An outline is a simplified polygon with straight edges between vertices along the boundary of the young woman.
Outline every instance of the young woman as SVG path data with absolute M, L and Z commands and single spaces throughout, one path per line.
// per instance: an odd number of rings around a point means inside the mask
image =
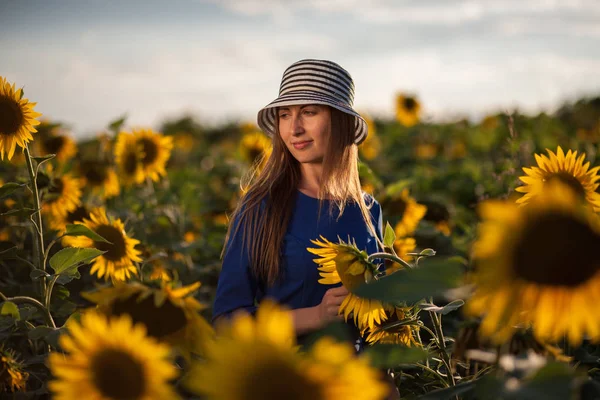
M 306 250 L 316 246 L 309 241 L 322 236 L 333 242 L 352 239 L 359 248 L 371 253 L 376 252 L 381 239 L 381 207 L 372 197 L 362 192 L 357 168 L 358 156 L 357 146 L 367 137 L 367 125 L 362 117 L 353 110 L 354 84 L 350 74 L 336 63 L 330 61 L 306 59 L 292 64 L 283 74 L 278 98 L 258 112 L 258 124 L 273 140 L 273 150 L 265 165 L 240 201 L 230 224 L 224 249 L 223 267 L 219 279 L 213 313 L 214 320 L 242 309 L 253 313 L 263 297 L 270 297 L 292 309 L 296 332 L 299 337 L 321 328 L 333 320 L 339 320 L 338 309 L 348 292 L 343 286 L 333 287 L 318 283 L 320 276 L 313 255 Z

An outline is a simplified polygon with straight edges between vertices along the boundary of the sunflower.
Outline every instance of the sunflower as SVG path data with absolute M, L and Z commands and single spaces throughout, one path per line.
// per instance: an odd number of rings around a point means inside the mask
M 595 340 L 600 340 L 600 320 L 594 306 L 600 298 L 600 255 L 593 250 L 600 240 L 600 221 L 595 213 L 580 202 L 576 194 L 565 185 L 557 182 L 546 185 L 541 195 L 533 198 L 528 207 L 519 207 L 511 202 L 484 202 L 479 209 L 482 220 L 479 236 L 473 247 L 473 259 L 477 269 L 473 279 L 477 289 L 465 308 L 471 315 L 484 315 L 480 332 L 495 342 L 507 341 L 515 327 L 533 325 L 534 332 L 541 341 L 554 341 L 566 335 L 571 343 L 576 344 L 586 335 Z
M 253 164 L 260 162 L 263 167 L 272 150 L 271 140 L 261 132 L 257 131 L 256 132 L 246 133 L 242 138 L 239 147 L 239 151 L 243 159 L 247 162 Z
M 179 399 L 178 395 L 168 382 L 177 376 L 177 371 L 168 359 L 170 350 L 168 346 L 157 342 L 146 334 L 146 328 L 141 324 L 133 324 L 131 318 L 126 315 L 109 319 L 93 312 L 87 312 L 82 315 L 80 324 L 74 321 L 67 323 L 68 334 L 59 336 L 59 345 L 68 353 L 65 355 L 54 352 L 49 355 L 48 362 L 55 380 L 47 385 L 57 399 L 71 400 L 80 399 L 138 399 L 142 400 L 159 399 Z
M 145 176 L 142 161 L 142 155 L 136 139 L 133 135 L 125 132 L 122 132 L 118 135 L 114 150 L 115 159 L 119 170 L 119 174 L 122 181 L 127 184 L 139 184 L 145 180 Z
M 306 248 L 309 252 L 322 258 L 312 260 L 318 264 L 321 278 L 318 283 L 327 284 L 337 284 L 341 282 L 350 292 L 346 297 L 340 307 L 339 312 L 343 314 L 346 321 L 352 313 L 356 325 L 362 330 L 366 328 L 372 328 L 387 318 L 381 302 L 377 300 L 365 299 L 359 297 L 351 293 L 366 282 L 370 282 L 378 272 L 377 266 L 367 261 L 367 255 L 364 251 L 360 251 L 354 246 L 341 241 L 337 244 L 330 242 L 321 236 L 321 240 L 310 240 L 320 248 Z
M 36 118 L 43 115 L 34 111 L 34 107 L 37 103 L 30 103 L 27 98 L 22 98 L 24 90 L 20 89 L 16 90 L 15 83 L 11 86 L 5 78 L 0 75 L 0 157 L 3 161 L 5 152 L 9 161 L 12 158 L 17 145 L 24 148 L 29 141 L 33 140 L 31 133 L 37 132 L 35 127 L 41 123 Z
M 194 362 L 184 383 L 187 388 L 212 400 L 289 399 L 296 400 L 379 399 L 385 392 L 385 386 L 377 380 L 377 371 L 370 368 L 366 359 L 357 358 L 351 346 L 334 342 L 328 338 L 320 339 L 308 355 L 296 352 L 294 328 L 291 314 L 270 301 L 264 301 L 258 308 L 256 320 L 245 313 L 234 314 L 230 324 L 224 323 L 219 326 L 220 334 L 208 348 L 205 361 Z
M 449 160 L 453 160 L 462 159 L 467 155 L 467 147 L 464 141 L 460 140 L 452 140 L 444 149 L 445 155 Z
M 483 119 L 480 124 L 481 128 L 485 130 L 490 131 L 494 130 L 498 128 L 500 124 L 499 118 L 497 116 L 493 115 L 488 115 L 483 118 Z
M 439 150 L 437 145 L 435 143 L 431 143 L 419 141 L 415 144 L 414 151 L 415 157 L 420 160 L 429 160 L 435 158 L 437 155 Z
M 168 282 L 172 281 L 172 279 L 167 268 L 165 268 L 163 264 L 156 262 L 156 261 L 152 263 L 152 271 L 150 272 L 149 279 L 152 280 L 156 280 L 161 281 Z
M 107 199 L 116 196 L 120 193 L 120 188 L 118 178 L 114 168 L 107 163 L 99 160 L 94 160 L 88 159 L 80 162 L 78 167 L 80 179 L 82 180 L 82 186 L 91 190 L 91 192 L 99 196 L 103 199 Z
M 450 217 L 450 212 L 447 206 L 440 202 L 434 201 L 424 201 L 423 204 L 427 207 L 427 211 L 422 220 L 427 221 L 433 224 L 435 230 L 445 235 L 446 236 L 450 236 L 452 229 Z
M 206 342 L 213 336 L 213 330 L 209 323 L 198 313 L 207 307 L 199 302 L 191 295 L 200 287 L 200 282 L 191 285 L 175 288 L 171 283 L 161 282 L 161 288 L 152 288 L 136 282 L 128 283 L 121 283 L 117 282 L 114 287 L 103 287 L 94 292 L 83 292 L 81 296 L 98 305 L 98 311 L 108 316 L 118 316 L 126 313 L 132 318 L 134 323 L 140 323 L 145 325 L 148 335 L 162 342 L 168 343 L 189 359 L 191 353 L 203 354 Z
M 384 324 L 379 325 L 369 331 L 366 341 L 371 344 L 378 343 L 401 344 L 410 347 L 414 345 L 420 347 L 420 343 L 415 339 L 413 329 L 418 330 L 417 326 L 407 324 L 394 327 L 387 330 L 381 329 Z M 386 314 L 388 318 L 385 324 L 390 324 L 395 322 L 399 322 L 410 319 L 410 315 L 408 308 L 402 307 L 388 306 L 390 307 L 386 307 Z
M 414 125 L 419 121 L 421 110 L 421 106 L 415 97 L 402 94 L 398 94 L 396 97 L 396 117 L 398 122 L 407 127 L 410 127 Z
M 397 237 L 404 237 L 412 234 L 418 225 L 419 221 L 424 217 L 427 211 L 427 207 L 417 203 L 415 199 L 409 195 L 409 189 L 403 189 L 399 194 L 388 196 L 382 200 L 382 208 L 386 210 L 389 214 L 400 218 L 395 227 L 395 232 Z
M 380 152 L 381 148 L 381 143 L 380 139 L 377 134 L 373 120 L 364 114 L 363 113 L 363 117 L 367 124 L 368 130 L 368 134 L 364 142 L 359 146 L 359 150 L 362 157 L 367 160 L 371 160 L 375 159 Z
M 49 219 L 49 224 L 51 229 L 57 231 L 59 236 L 65 232 L 67 224 L 82 223 L 84 219 L 90 217 L 90 210 L 84 205 L 78 205 L 74 210 L 69 212 L 65 215 L 50 215 L 48 219 Z M 63 245 L 68 246 L 65 241 L 72 237 L 63 237 Z
M 0 345 L 0 393 L 14 392 L 17 391 L 25 391 L 26 385 L 29 375 L 28 373 L 23 371 L 24 366 L 22 362 L 19 361 L 13 351 L 5 348 L 4 345 Z
M 53 178 L 50 183 L 47 192 L 43 195 L 42 211 L 45 215 L 60 218 L 64 217 L 69 213 L 75 211 L 79 205 L 80 207 L 82 194 L 81 192 L 80 181 L 69 174 L 64 174 L 63 176 Z
M 39 155 L 43 156 L 51 154 L 56 154 L 56 160 L 63 163 L 74 157 L 77 152 L 77 146 L 75 141 L 69 136 L 61 133 L 55 130 L 43 130 L 38 127 L 38 137 L 35 142 Z
M 523 167 L 523 171 L 527 174 L 519 178 L 525 185 L 516 188 L 515 190 L 526 194 L 516 201 L 520 204 L 526 204 L 534 197 L 540 193 L 546 182 L 559 181 L 567 185 L 588 202 L 593 207 L 596 212 L 600 212 L 600 194 L 595 192 L 599 185 L 597 182 L 600 178 L 598 174 L 600 167 L 595 167 L 589 170 L 590 162 L 584 164 L 585 154 L 581 154 L 578 158 L 578 152 L 569 150 L 566 155 L 559 145 L 556 154 L 547 148 L 548 156 L 535 154 L 536 161 L 538 166 L 529 168 Z
M 92 247 L 106 252 L 95 259 L 91 270 L 91 274 L 97 273 L 99 278 L 110 279 L 114 282 L 127 280 L 133 275 L 137 275 L 137 269 L 133 262 L 141 262 L 140 251 L 135 249 L 135 246 L 141 242 L 137 240 L 129 237 L 124 229 L 124 225 L 120 219 L 109 221 L 104 208 L 100 207 L 93 210 L 90 215 L 90 219 L 84 218 L 82 223 L 87 227 L 104 238 L 111 243 L 101 242 L 96 242 L 89 238 L 84 236 L 78 236 L 69 240 L 72 247 L 88 248 Z
M 166 172 L 165 168 L 166 164 L 169 159 L 173 145 L 173 138 L 170 136 L 166 136 L 147 128 L 133 129 L 132 132 L 140 152 L 141 158 L 141 162 L 144 176 L 150 177 L 154 181 L 158 181 L 161 176 L 166 176 Z

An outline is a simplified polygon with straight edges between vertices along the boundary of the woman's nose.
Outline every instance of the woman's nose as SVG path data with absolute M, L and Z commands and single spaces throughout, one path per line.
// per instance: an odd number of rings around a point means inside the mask
M 295 135 L 299 134 L 304 132 L 303 124 L 301 116 L 301 114 L 297 114 L 292 117 L 293 118 L 292 123 L 292 133 Z

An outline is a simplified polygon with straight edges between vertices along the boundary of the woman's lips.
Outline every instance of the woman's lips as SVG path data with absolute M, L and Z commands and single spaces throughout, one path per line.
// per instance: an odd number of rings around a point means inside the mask
M 292 143 L 292 144 L 296 150 L 297 148 L 298 150 L 303 149 L 309 145 L 314 141 L 310 140 L 308 141 L 303 141 Z

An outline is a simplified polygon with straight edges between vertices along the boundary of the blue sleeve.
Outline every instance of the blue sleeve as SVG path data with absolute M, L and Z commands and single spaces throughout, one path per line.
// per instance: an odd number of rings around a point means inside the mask
M 230 239 L 225 250 L 222 266 L 218 281 L 213 310 L 213 321 L 218 317 L 222 315 L 227 315 L 239 309 L 244 309 L 250 313 L 254 314 L 256 310 L 255 301 L 258 286 L 257 281 L 252 272 L 250 266 L 250 260 L 246 242 L 242 247 L 243 231 L 242 227 L 236 231 L 240 221 L 237 218 L 233 223 Z

